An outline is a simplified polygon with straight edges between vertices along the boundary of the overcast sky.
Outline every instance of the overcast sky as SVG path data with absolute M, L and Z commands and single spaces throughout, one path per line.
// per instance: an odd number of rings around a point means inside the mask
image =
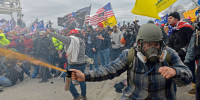
M 135 0 L 109 0 L 111 1 L 105 0 L 34 0 L 34 2 L 30 2 L 33 0 L 21 0 L 22 10 L 23 8 L 24 20 L 27 21 L 27 20 L 31 22 L 27 22 L 29 23 L 32 22 L 35 18 L 39 18 L 39 20 L 43 20 L 41 19 L 48 20 L 53 20 L 54 24 L 58 24 L 55 22 L 57 21 L 57 17 L 61 17 L 71 12 L 74 12 L 82 8 L 92 5 L 91 11 L 91 15 L 94 15 L 98 9 L 110 2 L 112 6 L 113 10 L 118 22 L 121 22 L 125 20 L 128 21 L 133 21 L 135 16 L 135 15 L 131 13 L 131 11 L 135 3 Z
M 135 18 L 136 17 L 140 20 L 140 24 L 144 24 L 145 23 L 150 19 L 152 19 L 153 18 L 145 17 L 141 16 L 132 14 L 131 11 L 135 3 L 135 0 L 21 0 L 22 12 L 24 15 L 23 19 L 27 25 L 29 25 L 37 18 L 40 20 L 45 20 L 46 23 L 49 19 L 50 20 L 55 24 L 52 26 L 56 26 L 57 24 L 57 17 L 62 17 L 67 14 L 73 12 L 74 12 L 82 8 L 92 5 L 91 14 L 92 15 L 94 15 L 98 9 L 110 2 L 112 6 L 114 13 L 117 19 L 118 23 L 122 23 L 124 21 L 128 22 L 132 22 Z M 186 0 L 178 0 L 177 4 L 178 3 L 180 3 L 180 1 L 188 1 Z

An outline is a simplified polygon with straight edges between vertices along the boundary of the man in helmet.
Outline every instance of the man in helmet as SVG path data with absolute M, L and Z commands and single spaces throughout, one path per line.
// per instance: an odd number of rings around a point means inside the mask
M 123 95 L 120 98 L 120 100 L 175 100 L 176 98 L 174 87 L 174 82 L 180 86 L 186 85 L 190 83 L 192 79 L 192 75 L 190 70 L 183 63 L 177 53 L 172 48 L 166 47 L 163 43 L 163 39 L 162 32 L 159 26 L 152 24 L 145 24 L 140 27 L 137 38 L 136 37 L 137 46 L 127 50 L 124 50 L 120 56 L 114 61 L 108 65 L 98 68 L 100 69 L 93 70 L 89 72 L 83 73 L 78 70 L 72 69 L 72 79 L 80 81 L 101 81 L 114 78 L 120 75 L 127 70 L 128 74 L 128 87 L 123 91 Z

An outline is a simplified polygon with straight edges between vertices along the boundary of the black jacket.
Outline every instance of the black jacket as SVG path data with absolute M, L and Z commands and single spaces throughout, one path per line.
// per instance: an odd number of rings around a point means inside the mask
M 34 42 L 33 40 L 33 47 L 34 57 L 38 59 L 42 59 L 44 61 L 48 61 L 49 60 L 49 56 L 51 51 L 52 50 L 56 49 L 54 48 L 52 43 L 50 39 L 47 37 L 39 38 L 41 37 L 37 38 Z
M 182 48 L 186 49 L 186 51 L 188 46 L 193 33 L 193 29 L 189 27 L 183 27 L 178 30 L 174 30 L 173 32 L 169 37 L 169 41 L 168 46 L 172 48 L 177 52 L 178 52 L 179 55 L 182 61 L 184 61 L 186 53 L 183 49 L 182 51 Z
M 125 47 L 126 49 L 130 49 L 132 46 L 133 48 L 133 46 L 136 41 L 136 36 L 135 32 L 131 32 L 134 34 L 132 34 L 129 32 L 125 32 L 123 35 L 123 36 L 126 41 Z
M 4 77 L 8 78 L 11 82 L 14 86 L 19 78 L 20 81 L 23 81 L 24 77 L 24 71 L 21 69 L 19 68 L 15 68 L 18 66 L 12 67 L 14 66 L 10 67 L 7 69 Z M 18 72 L 17 70 L 18 69 Z
M 87 47 L 88 45 L 92 45 L 92 48 L 95 48 L 95 41 L 97 34 L 96 35 L 95 31 L 90 32 L 92 33 L 87 33 L 85 36 L 85 40 L 84 38 L 86 46 Z M 88 43 L 88 39 L 89 35 L 91 39 L 91 44 Z
M 111 44 L 111 39 L 109 33 L 103 29 L 102 31 L 97 33 L 97 35 L 101 35 L 104 39 L 105 40 L 101 40 L 96 37 L 95 40 L 95 45 L 94 43 L 96 50 L 103 50 L 109 48 Z

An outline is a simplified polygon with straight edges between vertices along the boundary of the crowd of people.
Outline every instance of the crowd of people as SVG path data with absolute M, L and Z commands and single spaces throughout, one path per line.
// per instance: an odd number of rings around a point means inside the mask
M 177 86 L 182 86 L 190 84 L 192 82 L 194 88 L 188 92 L 191 94 L 196 94 L 196 100 L 200 100 L 200 79 L 195 77 L 200 76 L 199 65 L 200 61 L 198 62 L 200 54 L 199 55 L 200 41 L 195 41 L 200 39 L 196 34 L 200 28 L 198 27 L 199 23 L 198 19 L 194 24 L 189 16 L 187 19 L 181 19 L 179 13 L 175 12 L 170 14 L 169 13 L 168 22 L 161 25 L 157 24 L 150 20 L 144 25 L 138 25 L 138 20 L 133 21 L 133 23 L 125 23 L 120 27 L 116 25 L 112 27 L 104 27 L 102 23 L 97 23 L 97 28 L 92 28 L 94 27 L 89 25 L 82 30 L 70 29 L 66 28 L 62 30 L 47 29 L 43 31 L 38 31 L 33 34 L 28 34 L 27 31 L 22 34 L 5 34 L 3 29 L 0 32 L 0 44 L 1 48 L 11 49 L 11 50 L 25 54 L 68 71 L 72 70 L 72 79 L 77 81 L 81 88 L 81 94 L 79 94 L 75 86 L 77 83 L 73 81 L 70 85 L 70 91 L 75 100 L 81 100 L 79 99 L 87 100 L 87 94 L 86 81 L 101 81 L 114 78 L 120 75 L 127 70 L 127 79 L 115 84 L 116 92 L 123 92 L 123 94 L 120 98 L 120 100 L 145 100 L 149 99 L 162 100 L 175 100 L 176 96 Z M 48 82 L 51 77 L 65 76 L 66 73 L 63 73 L 59 71 L 42 66 L 36 63 L 31 63 L 27 61 L 22 61 L 12 58 L 8 58 L 1 56 L 0 59 L 0 84 L 1 88 L 15 85 L 18 79 L 23 81 L 25 72 L 29 78 L 33 79 L 41 75 L 41 79 L 40 83 Z M 92 63 L 87 63 L 87 57 L 91 58 L 95 61 Z M 85 69 L 88 65 L 90 71 L 86 72 Z M 195 63 L 197 63 L 197 74 L 195 68 Z M 169 31 L 169 27 L 173 29 L 173 31 Z M 30 72 L 31 68 L 34 70 Z

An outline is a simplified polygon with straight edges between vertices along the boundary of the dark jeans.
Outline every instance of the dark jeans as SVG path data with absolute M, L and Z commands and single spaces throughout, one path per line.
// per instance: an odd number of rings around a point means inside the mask
M 33 75 L 32 73 L 32 78 L 35 78 L 39 73 L 40 66 L 34 66 Z
M 97 54 L 96 55 L 92 49 L 92 45 L 91 44 L 87 44 L 86 49 L 86 55 L 89 57 L 94 59 L 94 64 L 96 68 L 98 68 L 98 64 L 97 57 L 96 58 Z M 94 69 L 93 68 L 93 64 L 90 64 L 90 70 Z
M 192 60 L 188 65 L 188 66 L 192 73 L 193 77 L 192 83 L 196 83 L 196 79 L 195 68 L 195 60 Z
M 49 70 L 50 69 L 42 66 L 34 66 L 34 70 L 32 76 L 32 78 L 35 78 L 39 73 L 39 68 L 41 72 L 42 73 L 40 73 L 43 81 L 49 80 L 47 79 L 51 77 L 51 75 Z
M 85 72 L 85 70 L 86 64 L 81 64 L 79 65 L 69 65 L 69 69 L 75 69 L 79 70 L 83 72 Z M 75 85 L 71 82 L 70 87 L 70 92 L 71 92 L 73 97 L 76 98 L 80 95 L 79 94 L 76 88 L 75 89 Z M 82 96 L 86 96 L 86 82 L 78 82 L 80 83 L 81 93 Z
M 24 66 L 22 68 L 26 74 L 30 77 L 31 77 L 31 73 L 29 72 L 30 68 L 30 63 L 28 62 L 24 62 L 22 66 Z
M 106 49 L 97 51 L 99 52 L 98 53 L 100 56 L 102 66 L 107 65 L 110 63 L 109 50 L 109 48 Z
M 200 58 L 199 58 L 198 62 L 197 66 L 198 64 L 196 76 L 197 77 L 196 80 L 196 100 L 200 100 Z
M 49 69 L 50 68 L 42 67 L 41 68 L 41 73 L 42 81 L 47 81 L 51 76 Z
M 121 49 L 119 48 L 117 49 L 112 49 L 111 52 L 111 60 L 113 61 L 117 59 L 121 53 Z

